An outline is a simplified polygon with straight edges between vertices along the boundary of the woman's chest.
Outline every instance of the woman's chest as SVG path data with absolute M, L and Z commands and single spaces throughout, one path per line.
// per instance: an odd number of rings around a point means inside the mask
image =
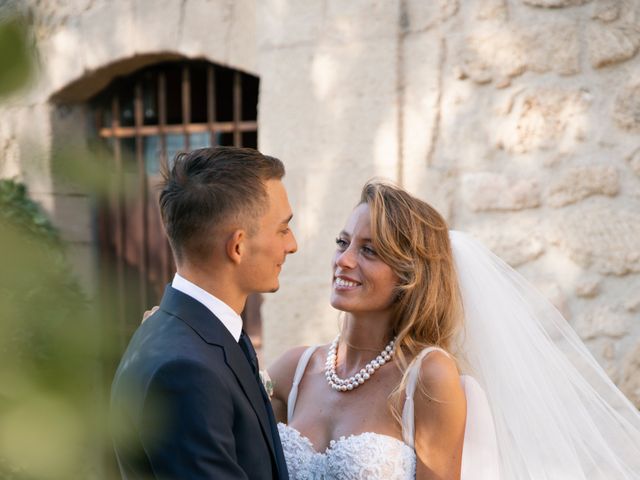
M 289 420 L 289 424 L 309 439 L 318 450 L 325 450 L 332 440 L 368 432 L 372 432 L 402 440 L 402 433 L 400 425 L 393 417 L 389 408 L 388 397 L 393 389 L 393 385 L 388 385 L 383 381 L 363 385 L 354 391 L 344 392 L 337 392 L 329 387 L 324 377 L 306 378 L 303 386 L 301 383 L 293 417 Z

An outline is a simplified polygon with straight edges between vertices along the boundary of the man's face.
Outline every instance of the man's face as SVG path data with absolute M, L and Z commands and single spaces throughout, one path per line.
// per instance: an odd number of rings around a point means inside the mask
M 294 236 L 289 226 L 292 216 L 292 212 L 284 186 L 280 180 L 269 180 L 264 183 L 268 197 L 268 210 L 258 221 L 258 228 L 256 233 L 247 239 L 246 246 L 246 255 L 243 262 L 242 282 L 246 293 L 263 292 L 275 292 L 279 287 L 278 277 L 285 259 L 288 254 L 296 252 L 297 244 Z

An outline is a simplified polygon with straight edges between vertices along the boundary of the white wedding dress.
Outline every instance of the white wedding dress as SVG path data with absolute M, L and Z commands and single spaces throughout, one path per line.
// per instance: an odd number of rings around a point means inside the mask
M 422 359 L 431 352 L 439 349 L 431 347 L 421 352 L 411 366 L 406 392 L 407 396 L 403 411 L 403 441 L 387 435 L 369 432 L 339 438 L 330 442 L 330 446 L 323 452 L 316 451 L 311 441 L 294 428 L 282 423 L 278 427 L 291 480 L 321 479 L 326 480 L 405 480 L 414 479 L 416 474 L 416 457 L 414 449 L 414 409 L 413 398 Z M 472 377 L 463 374 L 461 378 L 467 401 L 467 418 L 463 451 L 462 480 L 499 480 L 497 448 L 491 413 L 483 390 Z M 298 386 L 311 356 L 317 347 L 310 347 L 304 352 L 299 361 L 288 401 L 288 421 L 292 420 L 298 393 Z

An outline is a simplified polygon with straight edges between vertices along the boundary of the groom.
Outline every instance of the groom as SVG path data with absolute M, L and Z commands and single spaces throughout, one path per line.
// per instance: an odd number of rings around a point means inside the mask
M 288 225 L 293 215 L 281 180 L 285 172 L 281 161 L 250 149 L 217 146 L 178 155 L 171 168 L 164 176 L 160 198 L 162 218 L 177 265 L 177 272 L 171 284 L 167 286 L 159 310 L 145 321 L 135 333 L 121 361 L 112 386 L 111 406 L 119 428 L 113 439 L 122 477 L 126 479 L 288 479 L 287 470 L 274 417 L 269 400 L 259 380 L 257 359 L 240 317 L 248 295 L 255 292 L 273 292 L 279 288 L 278 276 L 287 255 L 297 250 L 296 240 Z

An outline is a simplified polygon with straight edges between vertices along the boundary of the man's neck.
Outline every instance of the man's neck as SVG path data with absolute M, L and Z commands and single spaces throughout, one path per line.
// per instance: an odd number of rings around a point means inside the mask
M 177 268 L 177 273 L 182 277 L 201 288 L 226 304 L 240 315 L 244 309 L 248 295 L 240 293 L 222 272 L 206 272 L 186 266 L 182 266 Z

